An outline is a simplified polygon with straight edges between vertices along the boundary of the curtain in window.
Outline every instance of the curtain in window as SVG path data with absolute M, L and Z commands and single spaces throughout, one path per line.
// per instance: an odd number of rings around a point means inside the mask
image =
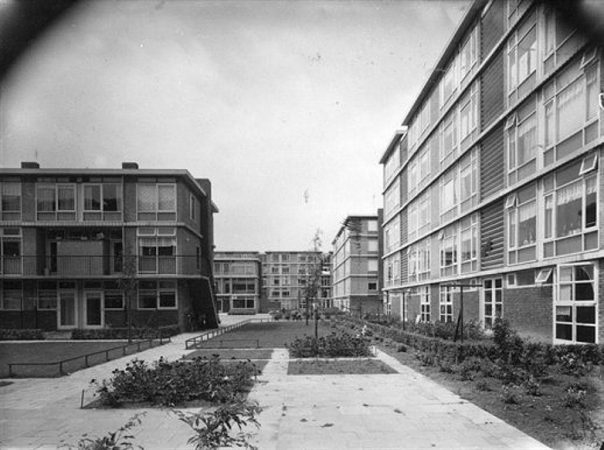
M 578 130 L 584 124 L 584 82 L 582 77 L 572 83 L 557 96 L 557 108 L 558 112 L 557 119 L 557 134 L 558 140 L 568 137 L 571 133 Z
M 39 212 L 54 212 L 56 207 L 55 202 L 55 191 L 54 187 L 50 188 L 42 187 L 44 188 L 38 188 L 37 193 L 37 208 Z
M 518 229 L 518 245 L 521 246 L 530 244 L 535 242 L 536 217 L 535 204 L 533 201 L 518 208 L 518 218 L 519 222 Z
M 557 236 L 561 237 L 576 233 L 581 230 L 582 189 L 583 191 L 583 185 L 581 181 L 578 181 L 557 191 L 557 197 L 556 202 L 557 206 L 556 213 L 556 226 Z
M 19 211 L 20 209 L 21 187 L 20 183 L 6 182 L 2 184 L 2 211 Z
M 154 212 L 156 209 L 156 185 L 147 185 L 139 184 L 138 187 L 137 204 L 137 208 L 140 213 L 142 211 L 147 212 Z
M 75 211 L 75 195 L 74 188 L 70 186 L 61 187 L 61 185 L 58 189 L 58 211 Z
M 158 188 L 158 211 L 176 211 L 175 192 L 174 186 L 163 186 L 159 185 Z
M 518 154 L 518 165 L 520 166 L 529 161 L 535 158 L 536 144 L 536 116 L 533 115 L 525 120 L 519 125 L 517 130 L 518 136 L 517 152 Z
M 84 186 L 84 210 L 89 211 L 101 211 L 101 199 L 100 186 Z

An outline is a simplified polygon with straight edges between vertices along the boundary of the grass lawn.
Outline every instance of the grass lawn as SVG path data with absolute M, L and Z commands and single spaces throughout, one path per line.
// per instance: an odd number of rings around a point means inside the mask
M 94 352 L 101 351 L 126 344 L 124 341 L 80 342 L 76 341 L 66 342 L 52 342 L 23 343 L 0 343 L 0 378 L 8 377 L 8 363 L 48 363 L 83 355 Z M 52 377 L 59 376 L 59 370 L 58 365 L 47 365 L 45 366 L 21 366 L 13 367 L 14 375 L 20 377 Z M 85 368 L 84 358 L 70 362 L 64 363 L 64 372 L 69 373 Z M 95 365 L 106 361 L 106 354 L 102 354 L 89 357 L 89 366 Z M 109 359 L 115 359 L 124 355 L 122 350 L 109 351 Z M 137 345 L 132 343 L 127 350 L 127 354 L 137 353 Z M 141 344 L 141 350 L 148 348 L 148 344 Z
M 363 360 L 331 360 L 327 361 L 317 360 L 304 360 L 290 361 L 288 367 L 288 375 L 323 375 L 362 374 L 392 374 L 397 372 L 383 362 L 378 360 L 365 359 Z
M 255 348 L 258 341 L 258 348 L 283 348 L 286 344 L 291 342 L 297 337 L 301 337 L 305 335 L 314 335 L 314 322 L 310 320 L 308 325 L 305 325 L 305 321 L 276 321 L 278 322 L 255 323 L 248 323 L 237 329 L 201 343 L 200 348 Z M 318 329 L 319 336 L 324 336 L 330 334 L 334 329 L 330 328 L 329 323 L 320 321 Z
M 604 368 L 597 366 L 589 376 L 578 379 L 568 375 L 557 373 L 541 386 L 542 396 L 530 396 L 521 389 L 518 403 L 505 403 L 501 396 L 502 383 L 498 379 L 477 375 L 475 379 L 463 381 L 458 374 L 440 372 L 439 367 L 422 365 L 415 355 L 413 348 L 409 347 L 407 352 L 397 352 L 398 344 L 391 345 L 378 344 L 378 347 L 409 367 L 430 378 L 452 391 L 549 446 L 558 449 L 580 448 L 597 449 L 604 441 L 604 377 Z M 586 381 L 590 386 L 585 399 L 585 406 L 572 408 L 564 405 L 568 383 Z M 592 430 L 584 425 L 584 415 L 590 416 L 593 423 L 600 425 L 600 429 Z

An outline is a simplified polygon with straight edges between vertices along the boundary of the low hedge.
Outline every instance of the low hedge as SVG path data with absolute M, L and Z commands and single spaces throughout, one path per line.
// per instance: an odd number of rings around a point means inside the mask
M 398 327 L 385 326 L 349 317 L 340 319 L 360 328 L 366 326 L 376 334 L 392 340 L 409 346 L 421 351 L 430 353 L 439 358 L 454 360 L 458 363 L 469 357 L 487 358 L 493 361 L 502 356 L 500 351 L 492 339 L 483 339 L 476 341 L 455 342 L 439 338 L 422 335 L 403 330 Z M 541 358 L 545 364 L 552 364 L 569 357 L 577 358 L 586 363 L 597 365 L 604 364 L 604 345 L 590 344 L 578 344 L 556 345 L 519 340 L 520 345 L 513 349 L 508 349 L 507 352 L 515 352 L 519 354 L 505 354 L 506 359 L 514 361 Z
M 104 328 L 102 329 L 75 329 L 72 333 L 72 339 L 79 340 L 110 339 L 128 339 L 128 328 Z M 147 339 L 163 337 L 170 337 L 181 333 L 178 325 L 169 325 L 155 328 L 132 328 L 131 331 L 130 337 L 134 339 Z
M 44 338 L 43 331 L 40 329 L 0 329 L 0 340 L 43 340 Z

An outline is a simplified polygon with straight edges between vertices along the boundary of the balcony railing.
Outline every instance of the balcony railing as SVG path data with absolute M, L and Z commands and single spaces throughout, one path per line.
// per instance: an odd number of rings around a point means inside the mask
M 54 256 L 42 255 L 33 256 L 28 255 L 22 256 L 6 256 L 0 257 L 0 276 L 24 275 L 37 276 L 61 276 L 68 277 L 113 275 L 123 273 L 127 264 L 131 264 L 136 274 L 198 274 L 202 272 L 202 263 L 196 255 L 152 256 L 136 256 L 132 258 L 133 263 L 129 262 L 127 257 L 110 255 L 58 255 Z

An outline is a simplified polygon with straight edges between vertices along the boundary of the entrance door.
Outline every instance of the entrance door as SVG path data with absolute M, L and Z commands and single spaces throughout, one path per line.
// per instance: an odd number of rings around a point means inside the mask
M 59 294 L 57 311 L 58 329 L 71 329 L 76 328 L 77 308 L 75 294 L 75 292 L 60 292 Z
M 99 328 L 104 326 L 103 307 L 103 298 L 101 292 L 85 292 L 85 324 L 87 328 Z
M 485 328 L 491 329 L 496 319 L 503 317 L 503 301 L 502 278 L 495 278 L 493 279 L 487 279 L 483 280 L 483 300 L 482 317 Z

